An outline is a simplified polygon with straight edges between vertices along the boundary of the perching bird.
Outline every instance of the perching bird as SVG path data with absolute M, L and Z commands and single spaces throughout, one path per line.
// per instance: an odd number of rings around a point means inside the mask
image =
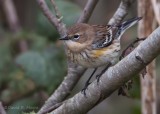
M 67 36 L 63 37 L 65 38 L 60 38 L 60 40 L 64 40 L 64 42 L 68 48 L 67 53 L 68 58 L 72 61 L 84 67 L 89 68 L 95 68 L 94 72 L 92 74 L 87 81 L 85 87 L 83 88 L 84 94 L 87 87 L 91 78 L 95 72 L 97 68 L 97 67 L 106 65 L 107 67 L 102 71 L 104 72 L 108 67 L 117 63 L 120 55 L 120 48 L 121 50 L 120 40 L 123 33 L 129 28 L 134 25 L 140 20 L 141 20 L 141 17 L 137 17 L 128 20 L 118 25 L 92 25 L 81 23 L 76 24 L 68 29 L 67 32 Z M 100 75 L 98 75 L 97 77 L 99 80 Z

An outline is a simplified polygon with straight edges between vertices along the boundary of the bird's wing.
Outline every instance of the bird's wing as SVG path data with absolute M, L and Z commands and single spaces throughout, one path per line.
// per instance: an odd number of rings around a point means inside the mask
M 93 42 L 92 44 L 92 48 L 95 49 L 103 48 L 108 46 L 111 45 L 113 40 L 117 40 L 120 41 L 120 39 L 124 32 L 129 28 L 134 25 L 140 20 L 143 18 L 141 17 L 134 17 L 136 18 L 132 18 L 118 25 L 91 25 L 93 26 L 96 37 Z
M 113 41 L 113 37 L 112 33 L 113 31 L 112 30 L 112 26 L 108 25 L 92 25 L 94 29 L 96 37 L 93 42 L 92 44 L 92 48 L 95 49 L 103 48 L 108 46 L 111 45 L 112 41 Z

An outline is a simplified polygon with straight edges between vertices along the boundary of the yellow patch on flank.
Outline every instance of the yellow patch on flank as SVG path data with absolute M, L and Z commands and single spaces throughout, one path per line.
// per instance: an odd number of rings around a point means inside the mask
M 108 51 L 109 51 L 109 48 L 107 46 L 106 48 L 102 48 L 97 50 L 93 50 L 93 56 L 97 58 L 103 55 Z
M 93 50 L 93 55 L 96 59 L 97 58 L 104 55 L 111 54 L 117 49 L 118 51 L 120 49 L 119 44 L 120 43 L 113 43 L 115 44 L 108 47 L 105 47 L 97 50 Z

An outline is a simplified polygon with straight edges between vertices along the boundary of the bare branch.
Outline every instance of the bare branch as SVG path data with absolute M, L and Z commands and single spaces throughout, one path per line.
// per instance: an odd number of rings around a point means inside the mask
M 18 32 L 22 29 L 21 28 L 18 16 L 16 10 L 15 6 L 14 5 L 13 0 L 2 0 L 3 6 L 2 4 L 6 17 L 9 28 L 12 32 L 16 34 Z M 25 40 L 21 40 L 19 43 L 19 45 L 21 52 L 24 52 L 28 50 L 28 45 L 26 41 Z
M 143 76 L 143 77 L 141 75 L 141 81 L 140 79 L 141 85 L 141 110 L 142 114 L 157 114 L 156 112 L 156 80 L 155 61 L 152 61 L 146 68 L 146 72 Z M 138 37 L 141 38 L 142 38 L 149 35 L 155 28 L 153 28 L 153 23 L 154 25 L 155 18 L 153 10 L 154 9 L 151 4 L 151 0 L 141 0 L 139 1 L 138 2 L 138 14 L 139 16 L 143 16 L 143 19 L 139 22 L 138 27 Z M 146 78 L 143 78 L 144 76 Z M 154 98 L 155 100 L 153 100 Z
M 10 30 L 14 32 L 16 32 L 20 30 L 21 28 L 19 24 L 19 20 L 17 14 L 17 13 L 12 0 L 2 0 L 1 2 L 4 4 L 2 5 L 5 12 L 6 17 L 9 27 Z
M 1 102 L 0 103 L 0 114 L 6 114 L 6 112 Z
M 88 0 L 88 1 L 80 17 L 77 22 L 78 23 L 83 23 L 81 22 L 85 23 L 83 22 L 88 22 L 89 19 L 95 7 L 99 0 Z
M 119 24 L 128 13 L 129 8 L 132 4 L 134 1 L 135 0 L 122 0 L 117 10 L 113 16 L 110 20 L 108 24 L 110 25 Z
M 59 18 L 58 20 L 57 17 L 53 15 L 51 11 L 49 9 L 45 1 L 46 0 L 37 0 L 37 1 L 39 5 L 42 10 L 42 11 L 44 14 L 52 24 L 54 27 L 55 25 L 55 27 L 59 33 L 61 37 L 67 36 L 66 35 L 66 29 L 65 24 L 60 21 L 59 22 Z M 54 8 L 57 9 L 57 8 L 58 7 Z M 58 14 L 58 12 L 55 13 Z
M 154 12 L 156 19 L 159 25 L 160 25 L 160 1 L 156 0 L 151 0 Z
M 51 0 L 51 2 L 56 13 L 57 20 L 58 18 L 59 20 L 57 21 L 62 22 L 61 19 L 62 21 L 62 17 L 59 11 L 57 6 L 56 5 L 55 1 L 53 0 Z
M 159 27 L 144 41 L 134 50 L 127 56 L 114 66 L 109 68 L 102 76 L 98 85 L 96 79 L 93 83 L 88 86 L 88 90 L 86 92 L 87 97 L 86 97 L 81 93 L 76 94 L 76 95 L 69 99 L 62 105 L 51 113 L 52 114 L 84 114 L 86 113 L 96 105 L 106 98 L 108 97 L 117 89 L 139 72 L 159 54 L 160 50 L 160 45 L 159 47 L 160 41 L 160 27 Z M 141 58 L 141 61 L 138 60 L 137 57 Z M 146 64 L 142 64 L 142 62 L 143 61 Z

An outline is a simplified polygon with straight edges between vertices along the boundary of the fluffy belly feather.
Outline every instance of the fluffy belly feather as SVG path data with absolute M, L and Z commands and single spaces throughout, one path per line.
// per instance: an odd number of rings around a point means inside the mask
M 115 46 L 117 47 L 110 47 L 114 49 L 111 49 L 107 47 L 99 50 L 87 50 L 87 49 L 79 53 L 73 53 L 69 51 L 68 52 L 69 59 L 78 64 L 84 67 L 91 68 L 97 67 L 109 64 L 110 62 L 113 66 L 116 62 L 117 63 L 119 57 L 120 47 L 121 46 Z

